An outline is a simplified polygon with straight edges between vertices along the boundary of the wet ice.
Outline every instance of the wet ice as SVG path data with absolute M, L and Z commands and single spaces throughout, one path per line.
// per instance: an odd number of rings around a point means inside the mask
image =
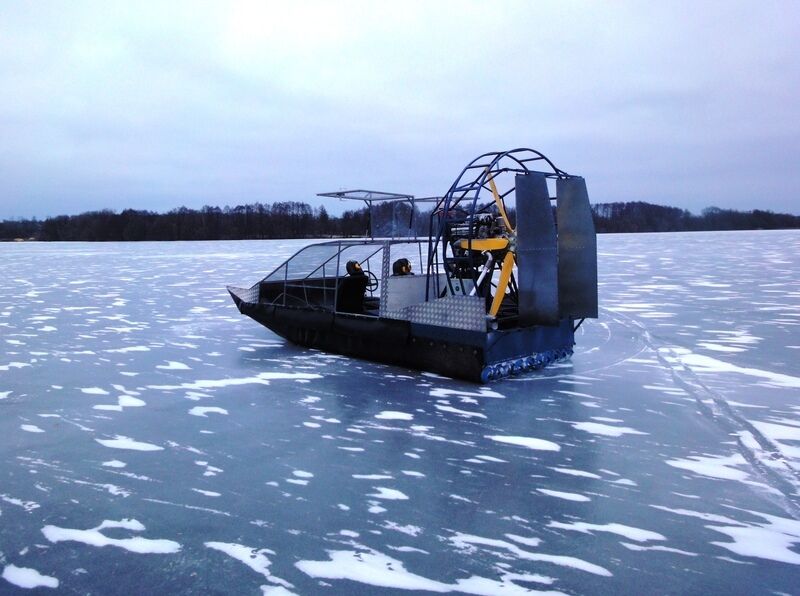
M 793 592 L 800 581 L 800 431 L 797 352 L 800 341 L 800 235 L 796 231 L 600 236 L 601 318 L 580 327 L 573 361 L 484 388 L 432 375 L 292 347 L 236 312 L 223 287 L 251 283 L 304 243 L 291 241 L 148 244 L 0 244 L 0 454 L 0 593 L 29 584 L 73 593 L 198 592 L 353 594 L 409 589 L 476 594 L 621 592 L 626 593 L 692 592 L 699 584 L 724 592 Z

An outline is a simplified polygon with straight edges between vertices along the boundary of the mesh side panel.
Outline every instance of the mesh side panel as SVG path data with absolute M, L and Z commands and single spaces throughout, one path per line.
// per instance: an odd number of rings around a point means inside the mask
M 248 289 L 229 286 L 226 289 L 233 294 L 243 302 L 248 303 L 257 303 L 259 299 L 259 284 L 256 284 Z

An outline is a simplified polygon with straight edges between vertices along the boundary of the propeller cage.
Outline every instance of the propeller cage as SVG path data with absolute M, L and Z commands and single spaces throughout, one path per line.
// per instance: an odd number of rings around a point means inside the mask
M 470 293 L 485 298 L 487 314 L 503 326 L 557 325 L 565 319 L 596 318 L 598 309 L 596 237 L 585 179 L 568 174 L 537 150 L 519 148 L 510 151 L 486 153 L 469 162 L 431 213 L 428 270 L 430 281 L 428 300 L 449 295 Z M 431 275 L 443 271 L 445 276 Z M 554 186 L 555 196 L 549 196 Z

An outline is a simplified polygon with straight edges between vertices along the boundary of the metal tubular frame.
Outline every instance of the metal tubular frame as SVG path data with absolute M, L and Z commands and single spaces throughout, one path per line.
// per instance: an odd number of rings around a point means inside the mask
M 287 291 L 290 287 L 302 289 L 305 297 L 305 303 L 299 298 L 293 297 L 301 302 L 301 306 L 309 306 L 307 289 L 320 289 L 324 292 L 331 290 L 335 293 L 333 297 L 334 312 L 338 312 L 338 294 L 334 288 L 330 288 L 324 283 L 328 279 L 338 279 L 341 266 L 341 257 L 343 252 L 354 247 L 375 247 L 366 256 L 360 255 L 359 263 L 367 263 L 366 269 L 370 269 L 370 260 L 383 251 L 381 258 L 380 292 L 378 293 L 382 303 L 384 299 L 384 283 L 389 271 L 388 257 L 392 245 L 418 244 L 421 252 L 422 239 L 410 239 L 376 240 L 369 239 L 359 240 L 338 240 L 307 245 L 296 252 L 268 275 L 249 289 L 257 288 L 262 282 L 269 281 L 273 274 L 283 269 L 282 279 L 277 279 L 272 281 L 280 281 L 283 285 L 283 291 L 270 303 L 282 306 L 287 306 L 287 297 L 292 297 Z M 289 278 L 289 264 L 297 257 L 309 249 L 322 246 L 336 247 L 335 253 L 316 266 L 313 270 L 298 277 Z M 311 285 L 303 282 L 310 279 L 322 269 L 323 286 Z M 336 266 L 335 274 L 330 276 L 325 273 L 325 266 L 336 260 Z M 370 291 L 371 296 L 375 296 L 375 291 Z
M 439 296 L 442 291 L 438 283 L 439 277 L 432 274 L 438 271 L 446 261 L 449 247 L 446 235 L 449 214 L 459 207 L 467 213 L 468 245 L 470 247 L 475 231 L 475 217 L 488 211 L 494 203 L 494 199 L 488 186 L 489 182 L 505 172 L 511 172 L 521 174 L 540 173 L 549 179 L 564 179 L 574 177 L 559 168 L 541 152 L 527 148 L 517 148 L 508 151 L 484 153 L 475 158 L 463 168 L 443 197 L 438 202 L 430 216 L 430 230 L 427 271 L 429 283 L 425 300 L 431 300 L 430 290 L 434 292 L 434 298 Z M 527 164 L 540 161 L 550 167 L 551 171 L 532 170 Z M 444 269 L 449 291 L 453 292 L 453 275 L 446 266 Z M 490 200 L 484 205 L 479 205 L 482 189 L 490 194 Z M 502 201 L 516 189 L 512 187 L 500 195 Z M 475 169 L 478 174 L 470 176 Z M 466 208 L 460 206 L 464 203 Z
M 441 197 L 422 197 L 418 198 L 413 195 L 409 194 L 359 189 L 353 190 L 344 190 L 331 192 L 319 193 L 316 196 L 330 198 L 337 198 L 341 200 L 351 200 L 362 201 L 367 206 L 369 221 L 369 230 L 370 238 L 374 240 L 373 219 L 373 203 L 378 202 L 408 202 L 411 207 L 411 211 L 409 221 L 409 230 L 413 229 L 417 203 L 439 201 Z

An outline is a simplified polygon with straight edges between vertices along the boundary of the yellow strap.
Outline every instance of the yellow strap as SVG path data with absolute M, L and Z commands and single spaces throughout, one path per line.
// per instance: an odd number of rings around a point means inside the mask
M 462 249 L 470 249 L 481 252 L 486 251 L 500 250 L 506 248 L 509 243 L 507 239 L 501 237 L 499 238 L 473 239 L 471 242 L 467 239 L 463 239 L 459 241 L 459 247 Z
M 505 256 L 503 262 L 499 282 L 491 305 L 490 312 L 490 316 L 496 316 L 502 302 L 505 296 L 505 291 L 508 285 L 513 268 L 514 261 L 514 257 L 513 253 L 509 252 Z

